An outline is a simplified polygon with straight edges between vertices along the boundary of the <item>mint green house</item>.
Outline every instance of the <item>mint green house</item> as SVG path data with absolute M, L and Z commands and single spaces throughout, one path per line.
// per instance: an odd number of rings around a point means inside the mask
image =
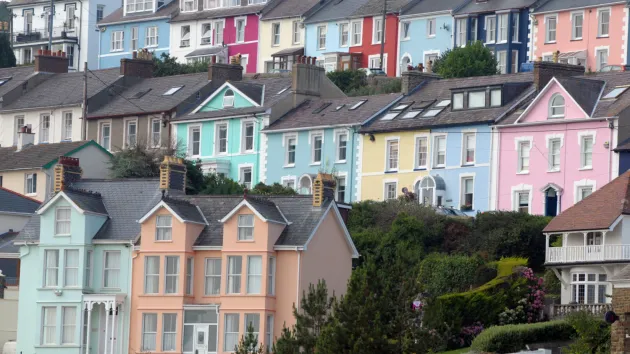
M 81 180 L 71 183 L 78 176 L 71 171 L 78 169 L 77 163 L 68 159 L 59 162 L 63 169 L 62 173 L 55 175 L 55 186 L 64 185 L 63 189 L 42 205 L 16 238 L 15 244 L 20 246 L 21 276 L 18 316 L 17 353 L 28 354 L 112 354 L 127 353 L 128 344 L 131 271 L 131 253 L 140 229 L 136 221 L 160 196 L 158 180 Z

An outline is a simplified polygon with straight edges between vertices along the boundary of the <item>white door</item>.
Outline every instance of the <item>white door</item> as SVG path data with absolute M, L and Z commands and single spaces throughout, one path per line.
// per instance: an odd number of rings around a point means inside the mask
M 98 344 L 99 348 L 98 353 L 101 354 L 114 354 L 118 353 L 117 335 L 113 333 L 114 327 L 113 321 L 114 321 L 113 311 L 105 311 L 105 305 L 94 305 L 99 307 L 99 329 Z M 116 332 L 120 331 L 119 330 L 119 325 L 120 321 L 117 314 L 116 319 Z M 107 341 L 107 352 L 105 352 L 105 341 Z M 110 318 L 106 320 L 106 316 Z M 106 324 L 107 322 L 107 331 L 106 328 Z
M 195 326 L 194 349 L 194 354 L 208 354 L 209 334 L 209 326 Z

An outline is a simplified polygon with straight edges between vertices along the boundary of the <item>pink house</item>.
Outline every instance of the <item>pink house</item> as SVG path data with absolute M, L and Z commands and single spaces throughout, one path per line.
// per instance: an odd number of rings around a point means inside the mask
M 627 108 L 624 83 L 630 77 L 625 73 L 613 73 L 584 76 L 570 76 L 582 73 L 583 68 L 571 65 L 541 62 L 536 62 L 534 68 L 534 80 L 537 90 L 531 94 L 531 102 L 518 108 L 495 126 L 493 138 L 498 149 L 493 150 L 493 170 L 492 191 L 496 197 L 497 209 L 521 211 L 551 216 L 556 216 L 618 176 L 618 154 L 612 151 L 617 145 L 618 116 L 615 112 L 620 104 Z
M 299 308 L 301 297 L 310 284 L 325 280 L 331 293 L 343 294 L 352 269 L 352 258 L 359 256 L 346 228 L 342 214 L 347 215 L 347 209 L 340 208 L 331 197 L 333 192 L 326 176 L 320 175 L 314 187 L 314 196 L 277 197 L 225 196 L 195 196 L 163 197 L 140 219 L 141 235 L 134 249 L 132 283 L 130 352 L 210 354 L 232 352 L 250 324 L 262 344 L 269 347 L 280 334 L 284 324 L 289 328 L 294 322 L 292 311 L 294 305 Z M 172 172 L 165 172 L 165 185 L 178 185 Z M 173 171 L 183 167 L 177 159 L 166 164 Z
M 627 64 L 628 42 L 628 13 L 625 1 L 611 0 L 604 0 L 596 1 L 594 5 L 586 7 L 570 0 L 548 1 L 537 8 L 533 13 L 534 17 L 532 33 L 533 60 L 551 61 L 555 52 L 559 51 L 559 62 L 584 66 L 587 70 L 598 71 L 608 65 L 618 66 Z

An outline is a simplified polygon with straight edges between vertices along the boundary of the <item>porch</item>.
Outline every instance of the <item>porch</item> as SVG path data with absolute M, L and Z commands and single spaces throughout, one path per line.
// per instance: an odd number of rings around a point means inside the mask
M 82 339 L 81 354 L 123 354 L 123 336 L 124 330 L 123 326 L 125 317 L 123 314 L 125 294 L 85 294 L 83 300 L 82 333 Z
M 551 234 L 546 234 L 546 263 L 554 264 L 563 263 L 578 263 L 582 262 L 586 263 L 616 261 L 630 261 L 630 244 L 622 244 L 621 235 L 612 231 L 603 230 L 594 232 L 579 232 L 565 233 L 561 234 L 562 240 L 562 246 L 554 247 L 550 247 L 550 240 Z

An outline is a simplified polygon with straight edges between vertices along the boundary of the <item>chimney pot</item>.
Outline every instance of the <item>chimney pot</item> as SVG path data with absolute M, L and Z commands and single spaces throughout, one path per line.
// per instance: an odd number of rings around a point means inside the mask
M 25 147 L 29 145 L 33 145 L 34 143 L 34 138 L 35 134 L 32 133 L 30 123 L 29 125 L 23 126 L 18 134 L 17 144 L 17 148 L 16 151 L 20 151 Z
M 313 182 L 313 207 L 321 207 L 324 201 L 328 199 L 330 200 L 334 200 L 335 194 L 335 190 L 336 182 L 334 176 L 330 174 L 319 173 Z
M 79 163 L 79 159 L 71 157 L 64 156 L 60 156 L 57 164 L 54 169 L 54 178 L 53 189 L 55 193 L 65 189 L 69 185 L 80 180 L 82 175 L 82 170 Z

